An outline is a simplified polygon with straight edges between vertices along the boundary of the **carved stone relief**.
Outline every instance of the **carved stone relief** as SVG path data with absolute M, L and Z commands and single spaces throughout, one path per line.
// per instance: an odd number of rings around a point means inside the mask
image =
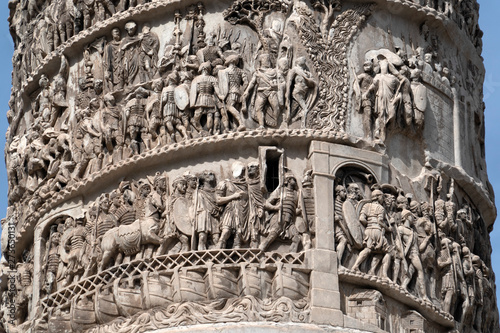
M 335 0 L 182 2 L 137 0 L 9 0 L 10 26 L 15 45 L 13 85 L 6 156 L 9 185 L 9 212 L 5 223 L 14 223 L 19 240 L 17 258 L 15 325 L 4 325 L 10 330 L 50 332 L 103 332 L 144 330 L 213 323 L 276 321 L 338 325 L 363 330 L 446 332 L 491 332 L 498 326 L 489 234 L 495 209 L 487 184 L 484 157 L 484 114 L 480 85 L 484 74 L 480 59 L 481 33 L 477 25 L 477 4 L 474 0 L 455 1 L 377 0 L 376 4 Z M 442 32 L 459 33 L 467 55 L 456 53 L 458 45 Z M 385 7 L 405 9 L 409 14 L 403 19 Z M 7 311 L 5 299 L 0 310 L 5 324 Z M 371 172 L 365 163 L 380 163 Z
M 344 267 L 341 271 L 350 276 L 377 277 L 380 281 L 399 286 L 402 292 L 412 294 L 423 304 L 427 304 L 453 316 L 460 326 L 473 328 L 479 332 L 491 325 L 476 321 L 490 311 L 481 310 L 484 297 L 477 299 L 478 288 L 491 287 L 493 282 L 487 264 L 488 256 L 475 242 L 479 226 L 472 226 L 472 219 L 481 219 L 469 205 L 462 190 L 457 197 L 453 178 L 445 186 L 440 175 L 427 177 L 425 197 L 418 198 L 416 193 L 404 192 L 402 188 L 388 184 L 373 184 L 373 176 L 361 169 L 352 167 L 339 170 L 337 174 L 337 183 L 335 187 L 335 235 L 339 264 Z M 457 209 L 457 199 L 463 202 L 462 208 Z M 351 295 L 348 302 L 356 300 L 358 296 Z M 365 310 L 354 310 L 354 317 Z M 374 325 L 380 326 L 381 318 Z M 372 295 L 366 299 L 375 299 Z M 476 261 L 474 269 L 474 257 Z

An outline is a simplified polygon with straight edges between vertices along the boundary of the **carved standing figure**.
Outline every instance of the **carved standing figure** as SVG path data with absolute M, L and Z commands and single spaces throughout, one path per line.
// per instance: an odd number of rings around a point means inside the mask
M 130 21 L 125 24 L 125 29 L 128 35 L 121 40 L 120 50 L 123 55 L 122 59 L 123 67 L 123 74 L 124 82 L 128 84 L 128 85 L 132 85 L 136 83 L 136 78 L 139 71 L 141 65 L 139 56 L 141 39 L 137 35 L 137 25 L 134 21 Z
M 415 217 L 413 215 L 409 210 L 404 209 L 401 214 L 402 223 L 397 227 L 401 237 L 403 249 L 403 253 L 408 260 L 409 266 L 402 283 L 403 288 L 407 289 L 410 282 L 415 272 L 417 273 L 417 277 L 416 284 L 420 294 L 420 297 L 428 300 L 427 293 L 425 288 L 424 273 L 422 266 L 417 240 L 417 236 L 411 226 L 414 222 Z
M 261 251 L 265 251 L 275 239 L 283 233 L 286 236 L 292 238 L 292 243 L 291 247 L 295 247 L 294 243 L 300 242 L 300 237 L 294 225 L 296 216 L 301 213 L 298 200 L 298 185 L 295 176 L 288 171 L 284 176 L 283 184 L 279 186 L 276 190 L 272 192 L 265 205 L 265 209 L 272 212 L 268 218 L 268 234 L 266 238 L 262 240 L 259 248 Z
M 56 285 L 59 269 L 60 263 L 59 244 L 60 246 L 61 234 L 57 230 L 57 225 L 53 225 L 51 229 L 48 245 L 46 258 L 45 275 L 45 292 L 48 294 L 52 293 Z
M 371 253 L 378 254 L 373 258 L 369 274 L 374 274 L 380 261 L 380 255 L 383 255 L 381 276 L 388 278 L 388 272 L 391 261 L 391 254 L 392 250 L 385 236 L 385 232 L 392 232 L 387 222 L 385 209 L 382 205 L 384 198 L 382 191 L 378 190 L 374 190 L 371 195 L 371 202 L 365 204 L 361 210 L 359 220 L 362 224 L 366 226 L 364 241 L 363 242 L 365 247 L 360 253 L 352 268 L 354 270 L 359 270 L 359 266 L 366 260 Z
M 175 136 L 176 132 L 180 132 L 183 138 L 185 139 L 189 138 L 185 124 L 189 122 L 186 113 L 180 110 L 177 105 L 175 98 L 175 93 L 178 82 L 178 76 L 175 71 L 167 76 L 166 83 L 167 86 L 163 89 L 161 98 L 163 114 L 164 124 L 160 130 L 164 141 L 166 143 L 166 138 L 163 138 L 168 134 L 172 143 L 177 141 Z
M 105 48 L 104 61 L 105 74 L 104 75 L 105 79 L 108 84 L 108 89 L 112 91 L 116 89 L 120 90 L 123 89 L 124 81 L 123 54 L 121 47 L 121 33 L 119 28 L 112 28 L 112 39 Z
M 437 264 L 440 271 L 441 279 L 441 287 L 442 307 L 444 311 L 450 313 L 451 308 L 456 289 L 455 269 L 453 265 L 453 261 L 451 255 L 450 249 L 452 241 L 445 237 L 441 239 L 441 250 L 439 253 L 437 260 Z
M 251 248 L 257 248 L 259 244 L 259 237 L 263 231 L 263 224 L 265 200 L 260 180 L 260 168 L 258 162 L 250 162 L 247 166 L 247 176 L 249 208 L 249 217 L 248 226 L 250 230 Z
M 191 104 L 195 109 L 193 120 L 195 128 L 201 133 L 204 133 L 201 123 L 201 117 L 205 114 L 207 118 L 206 123 L 207 130 L 209 134 L 216 134 L 219 132 L 220 114 L 217 108 L 216 98 L 221 97 L 216 78 L 210 74 L 211 67 L 210 62 L 205 62 L 200 65 L 199 70 L 201 74 L 194 78 L 191 84 L 190 100 Z
M 155 76 L 157 72 L 158 55 L 159 47 L 159 39 L 156 33 L 151 31 L 151 26 L 147 23 L 145 23 L 142 32 L 140 36 L 140 46 L 139 63 L 140 67 L 139 71 L 140 81 L 145 82 L 152 80 Z
M 301 110 L 301 117 L 302 121 L 301 125 L 302 129 L 306 127 L 307 116 L 311 103 L 308 103 L 308 99 L 316 85 L 316 84 L 306 64 L 306 57 L 298 57 L 294 67 L 289 71 L 286 86 L 286 112 L 283 121 L 286 126 L 289 122 L 293 120 L 298 112 L 293 110 L 293 106 L 294 102 L 298 104 Z
M 88 263 L 87 257 L 85 255 L 87 232 L 83 224 L 83 219 L 76 219 L 76 225 L 74 219 L 70 217 L 71 218 L 66 219 L 65 224 L 69 226 L 63 235 L 61 243 L 62 248 L 66 251 L 69 251 L 67 257 L 68 266 L 65 275 L 65 284 L 66 286 L 72 283 L 74 279 L 78 280 L 83 273 L 85 268 Z
M 240 248 L 242 243 L 248 241 L 248 225 L 249 203 L 247 184 L 245 178 L 245 166 L 240 162 L 235 162 L 232 166 L 232 171 L 233 179 L 227 179 L 219 183 L 216 190 L 216 201 L 219 206 L 225 206 L 221 218 L 221 224 L 222 232 L 217 247 L 222 249 L 226 247 L 226 243 L 230 236 L 234 233 L 234 248 Z
M 218 244 L 220 233 L 219 219 L 221 211 L 216 200 L 216 179 L 215 174 L 211 171 L 205 171 L 199 177 L 199 187 L 194 198 L 195 225 L 196 235 L 198 238 L 198 250 L 206 250 L 208 247 L 208 237 L 210 234 L 213 245 Z
M 352 242 L 349 231 L 344 219 L 343 210 L 343 205 L 347 198 L 347 193 L 345 187 L 342 185 L 337 185 L 335 189 L 335 195 L 334 218 L 334 232 L 335 236 L 336 250 L 338 254 L 338 261 L 341 265 L 344 254 L 346 247 L 350 252 L 352 249 Z
M 379 122 L 377 122 L 378 115 L 374 111 L 374 96 L 370 88 L 373 83 L 374 78 L 373 67 L 373 61 L 366 61 L 363 66 L 364 72 L 357 76 L 357 84 L 359 87 L 359 95 L 357 98 L 358 113 L 362 113 L 363 117 L 362 121 L 363 125 L 364 136 L 369 139 L 373 139 L 374 133 L 381 131 L 378 128 Z
M 228 112 L 232 115 L 238 126 L 238 130 L 245 130 L 245 127 L 242 122 L 239 112 L 237 108 L 241 105 L 241 96 L 248 83 L 248 79 L 246 73 L 241 69 L 236 66 L 240 60 L 240 55 L 228 55 L 225 65 L 229 67 L 218 72 L 218 76 L 222 101 L 225 101 L 225 107 L 221 109 L 222 117 L 222 122 L 225 128 L 224 130 L 226 133 L 229 129 L 229 123 Z
M 147 119 L 146 118 L 145 107 L 146 99 L 149 94 L 147 90 L 142 87 L 139 87 L 125 99 L 127 102 L 125 106 L 126 128 L 128 136 L 127 139 L 130 144 L 132 150 L 136 155 L 144 151 L 148 144 L 146 123 Z
M 248 101 L 253 107 L 253 118 L 259 123 L 259 129 L 264 129 L 266 125 L 273 127 L 277 127 L 281 107 L 278 96 L 278 81 L 277 70 L 271 67 L 271 58 L 269 54 L 261 54 L 258 59 L 260 66 L 251 79 L 249 84 L 242 97 L 242 112 L 246 112 L 247 105 Z M 255 91 L 255 100 L 247 101 L 253 88 Z

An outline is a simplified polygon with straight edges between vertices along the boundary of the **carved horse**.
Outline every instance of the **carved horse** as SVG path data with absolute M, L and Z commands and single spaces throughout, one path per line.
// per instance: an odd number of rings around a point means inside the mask
M 139 219 L 129 225 L 122 225 L 108 230 L 103 236 L 101 244 L 101 248 L 103 253 L 102 260 L 100 264 L 99 271 L 103 269 L 107 268 L 112 258 L 118 255 L 116 262 L 118 262 L 120 257 L 123 255 L 129 256 L 137 254 L 136 259 L 139 259 L 142 246 L 150 244 L 159 245 L 163 243 L 163 239 L 158 236 L 159 226 L 158 222 L 153 218 L 142 218 L 144 219 Z

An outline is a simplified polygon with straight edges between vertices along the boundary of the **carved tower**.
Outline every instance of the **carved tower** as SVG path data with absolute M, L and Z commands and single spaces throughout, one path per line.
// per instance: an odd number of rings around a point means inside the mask
M 233 332 L 345 332 L 500 332 L 489 235 L 497 214 L 485 166 L 482 88 L 484 77 L 477 0 L 183 0 L 9 0 L 10 30 L 15 43 L 13 83 L 6 151 L 9 186 L 9 210 L 2 222 L 2 329 L 11 332 L 176 332 L 187 330 Z

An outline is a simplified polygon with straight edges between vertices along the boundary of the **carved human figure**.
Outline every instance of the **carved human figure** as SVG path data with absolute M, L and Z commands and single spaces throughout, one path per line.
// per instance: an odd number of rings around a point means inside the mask
M 278 57 L 279 49 L 280 44 L 283 38 L 282 27 L 282 20 L 273 20 L 271 24 L 270 28 L 264 30 L 263 33 L 266 44 L 264 51 L 269 53 L 272 57 L 273 61 Z
M 450 313 L 451 308 L 456 289 L 456 282 L 454 274 L 454 269 L 453 262 L 451 254 L 451 245 L 452 241 L 444 236 L 441 240 L 441 250 L 438 255 L 437 262 L 441 277 L 441 289 L 442 307 L 444 311 Z
M 456 215 L 457 229 L 458 242 L 463 246 L 467 246 L 469 249 L 474 247 L 475 240 L 474 239 L 474 228 L 472 220 L 470 209 L 466 204 L 464 207 L 457 211 Z
M 176 132 L 180 133 L 184 139 L 189 138 L 187 127 L 189 121 L 187 114 L 178 108 L 175 98 L 175 93 L 178 83 L 178 76 L 176 72 L 173 72 L 167 76 L 166 83 L 167 86 L 163 89 L 161 98 L 163 114 L 164 124 L 160 130 L 165 144 L 167 141 L 166 136 L 168 132 L 170 138 L 170 142 L 176 142 Z
M 30 307 L 31 305 L 33 289 L 32 283 L 33 281 L 33 264 L 30 252 L 29 250 L 25 249 L 22 256 L 22 262 L 18 262 L 15 267 L 16 286 L 16 307 L 14 307 L 16 323 L 20 324 L 25 321 Z
M 163 82 L 160 78 L 151 82 L 151 90 L 148 98 L 146 102 L 145 110 L 146 116 L 148 132 L 150 137 L 151 143 L 156 142 L 156 146 L 162 145 L 161 130 L 162 125 L 163 127 L 163 122 L 161 101 L 163 85 Z
M 301 112 L 301 127 L 306 128 L 307 115 L 309 111 L 308 99 L 316 85 L 316 84 L 306 64 L 306 57 L 298 57 L 295 62 L 295 66 L 289 71 L 286 84 L 286 108 L 283 121 L 285 125 L 294 119 L 299 111 L 294 111 L 293 106 L 294 102 L 299 105 Z
M 431 218 L 430 219 L 432 207 L 427 202 L 422 205 L 422 216 L 417 219 L 415 227 L 421 260 L 427 282 L 428 287 L 428 294 L 432 300 L 436 297 L 435 292 L 435 284 L 436 250 L 434 246 L 436 236 L 433 232 Z
M 124 82 L 129 85 L 132 85 L 136 83 L 136 78 L 139 71 L 141 65 L 139 56 L 141 39 L 137 34 L 137 25 L 134 21 L 130 21 L 125 24 L 125 30 L 128 34 L 122 40 L 120 46 L 120 51 L 123 55 L 122 59 L 123 67 L 123 74 Z
M 271 212 L 268 218 L 268 228 L 267 226 L 268 233 L 267 237 L 261 241 L 259 248 L 261 251 L 265 251 L 278 236 L 283 233 L 288 238 L 292 239 L 291 249 L 299 245 L 293 244 L 300 242 L 300 236 L 295 227 L 295 217 L 301 213 L 298 198 L 298 185 L 295 177 L 291 172 L 286 172 L 284 176 L 283 184 L 279 186 L 276 190 L 272 192 L 265 205 L 265 209 Z
M 45 275 L 45 283 L 44 288 L 47 295 L 52 293 L 55 287 L 58 278 L 59 266 L 61 263 L 61 257 L 59 253 L 59 246 L 61 238 L 61 234 L 57 230 L 57 225 L 51 226 L 49 240 L 47 243 L 47 250 L 44 261 L 46 265 L 44 269 Z
M 420 297 L 428 300 L 425 284 L 424 272 L 420 258 L 420 253 L 417 240 L 417 236 L 412 227 L 415 221 L 415 216 L 408 210 L 404 209 L 401 214 L 402 223 L 397 227 L 402 241 L 403 253 L 409 264 L 408 269 L 402 282 L 402 287 L 407 289 L 409 284 L 415 273 L 417 273 L 416 285 L 419 291 Z
M 122 43 L 121 38 L 121 32 L 119 28 L 113 28 L 111 33 L 112 35 L 112 40 L 108 42 L 108 43 L 105 49 L 104 60 L 104 64 L 105 72 L 104 77 L 108 85 L 108 89 L 112 91 L 116 89 L 120 90 L 123 89 L 124 81 L 123 54 L 121 48 Z
M 462 321 L 461 325 L 464 327 L 471 326 L 475 323 L 475 315 L 476 315 L 474 307 L 475 305 L 476 294 L 474 280 L 475 276 L 475 272 L 472 261 L 472 255 L 468 247 L 462 247 L 462 266 L 466 284 L 467 288 L 467 297 L 464 302 L 462 306 Z
M 427 107 L 427 89 L 422 83 L 422 71 L 419 69 L 415 69 L 410 71 L 411 87 L 414 99 L 414 125 L 417 130 L 421 130 L 424 125 L 425 111 Z
M 177 205 L 182 205 L 189 208 L 189 204 L 186 198 L 187 181 L 185 177 L 182 176 L 175 179 L 172 184 L 172 194 L 169 201 L 169 208 L 167 213 L 169 217 L 168 220 L 170 222 L 164 232 L 164 237 L 168 237 L 173 236 L 178 239 L 181 244 L 180 252 L 184 252 L 189 251 L 190 247 L 188 235 L 181 232 L 177 226 L 177 223 L 181 223 L 186 220 L 182 216 L 177 216 L 176 213 L 177 211 L 173 209 Z M 192 218 L 192 212 L 190 211 L 186 213 Z M 182 221 L 178 221 L 175 219 L 181 219 L 182 217 Z
M 271 58 L 269 54 L 261 54 L 258 58 L 259 67 L 252 77 L 249 84 L 242 97 L 242 112 L 246 112 L 247 105 L 252 89 L 255 89 L 255 101 L 250 103 L 253 105 L 253 118 L 259 123 L 259 129 L 264 129 L 265 125 L 276 127 L 277 125 L 281 106 L 279 102 L 278 93 L 278 81 L 277 70 L 271 67 Z M 269 106 L 271 110 L 267 107 Z
M 140 64 L 139 74 L 141 82 L 146 82 L 152 80 L 155 76 L 157 72 L 158 55 L 159 47 L 159 39 L 157 34 L 151 31 L 151 26 L 147 23 L 145 23 L 140 37 L 139 66 Z
M 91 173 L 100 168 L 102 162 L 101 135 L 99 129 L 99 125 L 95 120 L 94 115 L 99 110 L 100 104 L 97 99 L 92 99 L 89 104 L 89 107 L 85 109 L 77 111 L 76 115 L 77 125 L 73 139 L 73 149 L 75 160 L 77 164 L 74 173 L 75 176 L 79 178 Z
M 312 245 L 311 236 L 315 234 L 315 199 L 314 195 L 313 172 L 311 168 L 304 171 L 302 183 L 302 187 L 299 192 L 299 206 L 301 209 L 301 214 L 296 220 L 295 226 L 301 237 L 300 241 L 304 250 L 309 250 Z M 298 247 L 293 247 L 290 252 L 298 252 Z M 293 244 L 298 246 L 297 241 Z
M 217 80 L 215 77 L 210 74 L 211 67 L 210 62 L 205 62 L 200 65 L 199 70 L 201 74 L 194 78 L 191 85 L 190 100 L 191 106 L 195 108 L 193 119 L 193 124 L 200 133 L 205 133 L 201 125 L 201 117 L 205 114 L 207 118 L 206 123 L 207 132 L 210 134 L 215 134 L 219 133 L 220 114 L 217 108 L 216 98 L 221 96 L 219 90 Z
M 388 118 L 388 122 L 393 121 L 397 127 L 403 128 L 403 129 L 412 127 L 414 116 L 413 97 L 410 80 L 408 78 L 408 69 L 404 65 L 396 74 L 396 76 L 399 81 L 399 85 L 395 93 L 394 98 L 392 102 L 394 104 L 395 112 L 395 119 Z
M 406 274 L 409 269 L 407 259 L 404 250 L 404 246 L 398 226 L 404 223 L 402 216 L 403 211 L 407 211 L 409 207 L 407 199 L 401 191 L 397 196 L 390 194 L 386 194 L 385 197 L 384 208 L 386 209 L 386 213 L 389 218 L 389 223 L 392 229 L 392 242 L 395 246 L 395 250 L 393 254 L 393 281 L 396 283 L 403 282 L 404 278 L 402 275 Z
M 87 257 L 85 255 L 87 231 L 83 225 L 83 219 L 77 219 L 75 225 L 75 220 L 69 216 L 64 223 L 68 225 L 68 228 L 62 236 L 61 246 L 68 252 L 67 258 L 68 264 L 65 274 L 65 281 L 64 285 L 69 285 L 75 280 L 79 279 L 83 272 L 85 267 L 88 263 Z
M 241 69 L 237 67 L 240 60 L 240 55 L 229 55 L 226 60 L 225 65 L 229 68 L 218 71 L 218 78 L 222 100 L 226 105 L 221 109 L 222 123 L 224 126 L 224 131 L 227 132 L 230 128 L 229 123 L 228 112 L 230 113 L 237 124 L 239 130 L 245 130 L 245 127 L 242 122 L 238 109 L 241 104 L 241 96 L 248 83 L 248 79 L 246 73 Z
M 187 184 L 186 193 L 186 198 L 192 203 L 194 203 L 196 189 L 198 188 L 198 178 L 194 175 L 188 172 L 187 172 L 183 175 L 186 180 Z
M 346 224 L 345 223 L 343 213 L 343 205 L 347 198 L 347 191 L 343 185 L 337 185 L 335 188 L 335 195 L 334 218 L 334 232 L 335 236 L 336 250 L 338 254 L 338 260 L 339 264 L 342 264 L 342 261 L 346 247 L 351 251 L 352 241 L 350 238 L 350 234 Z
M 167 179 L 166 175 L 161 173 L 157 172 L 152 180 L 150 178 L 150 182 L 152 182 L 153 187 L 151 191 L 146 200 L 148 207 L 149 212 L 145 213 L 147 218 L 151 218 L 158 221 L 159 234 L 162 234 L 166 227 L 165 223 L 166 219 L 167 199 Z M 143 257 L 147 258 L 152 256 L 154 248 L 154 244 L 148 244 L 144 250 Z
M 215 174 L 211 171 L 204 171 L 199 177 L 199 187 L 194 197 L 195 225 L 195 229 L 198 240 L 198 250 L 206 250 L 208 247 L 208 236 L 210 235 L 213 244 L 218 244 L 220 233 L 219 219 L 221 212 L 216 200 L 216 186 L 217 184 Z
M 248 226 L 249 228 L 251 242 L 250 245 L 251 248 L 258 248 L 261 233 L 262 235 L 264 225 L 263 221 L 265 200 L 260 181 L 260 167 L 258 162 L 250 162 L 247 166 L 247 176 L 249 208 Z
M 245 166 L 240 162 L 235 162 L 232 166 L 232 174 L 233 178 L 224 180 L 219 183 L 216 190 L 216 201 L 219 206 L 224 207 L 220 220 L 221 226 L 221 235 L 217 247 L 222 249 L 226 247 L 226 243 L 230 236 L 234 234 L 234 248 L 240 248 L 242 244 L 248 240 L 249 236 L 248 220 L 249 214 L 249 199 L 247 185 L 245 177 Z
M 387 222 L 386 213 L 384 208 L 382 205 L 384 198 L 382 191 L 378 190 L 374 190 L 371 195 L 371 202 L 365 204 L 361 210 L 359 218 L 360 223 L 366 226 L 365 235 L 363 242 L 364 248 L 360 253 L 352 268 L 354 270 L 359 270 L 359 266 L 364 262 L 371 253 L 376 254 L 372 261 L 369 274 L 375 274 L 377 268 L 380 262 L 380 256 L 383 256 L 381 272 L 381 276 L 388 278 L 388 271 L 390 266 L 392 250 L 385 236 L 385 232 L 392 232 Z
M 92 24 L 92 20 L 94 16 L 95 0 L 75 0 L 76 7 L 75 22 L 75 34 L 85 29 L 90 28 Z
M 91 231 L 95 234 L 96 243 L 99 244 L 103 235 L 109 230 L 117 226 L 117 221 L 114 215 L 110 213 L 111 203 L 108 194 L 102 194 L 98 201 L 98 209 L 97 214 L 96 225 L 92 226 L 95 231 Z
M 112 159 L 115 163 L 122 159 L 122 154 L 124 141 L 123 128 L 123 115 L 121 110 L 116 104 L 115 97 L 111 94 L 106 94 L 104 97 L 104 107 L 102 110 L 101 127 L 103 130 L 103 141 L 108 153 L 112 155 Z
M 359 202 L 362 198 L 360 189 L 359 185 L 353 182 L 347 186 L 347 198 L 344 200 L 341 208 L 342 212 L 342 216 L 345 223 L 346 229 L 349 233 L 345 236 L 352 241 L 351 245 L 355 248 L 360 250 L 363 246 L 363 231 L 362 226 L 359 221 L 359 217 L 356 210 L 358 206 Z
M 376 74 L 372 85 L 367 91 L 375 91 L 375 113 L 378 117 L 377 122 L 379 123 L 375 127 L 376 129 L 374 134 L 374 138 L 385 142 L 386 130 L 386 125 L 390 120 L 395 118 L 396 111 L 393 102 L 394 97 L 399 84 L 399 80 L 394 75 L 397 71 L 392 63 L 388 59 L 381 55 L 378 56 L 380 72 Z
M 205 41 L 206 42 L 206 46 L 200 49 L 196 54 L 198 58 L 200 64 L 205 62 L 209 62 L 212 67 L 219 65 L 224 63 L 225 59 L 222 51 L 220 47 L 216 43 L 216 36 L 212 34 L 209 34 Z
M 142 219 L 149 216 L 152 211 L 149 206 L 150 203 L 148 199 L 152 191 L 151 186 L 148 181 L 140 180 L 137 184 L 137 188 L 138 194 L 137 198 L 134 201 L 134 207 L 136 214 L 136 219 Z
M 117 226 L 122 225 L 128 225 L 134 222 L 136 218 L 136 214 L 135 209 L 133 204 L 134 200 L 131 195 L 133 193 L 130 189 L 126 189 L 127 185 L 119 187 L 121 188 L 118 191 L 110 193 L 109 198 L 112 206 L 109 208 L 109 212 L 115 217 L 109 221 L 115 220 Z
M 41 90 L 35 101 L 35 108 L 36 112 L 34 115 L 35 119 L 38 121 L 40 126 L 45 129 L 53 125 L 52 121 L 56 122 L 55 121 L 55 115 L 53 115 L 54 111 L 53 98 L 53 94 L 51 89 L 49 80 L 45 74 L 42 74 L 39 83 Z
M 374 78 L 373 65 L 373 61 L 366 61 L 363 65 L 364 72 L 357 76 L 357 84 L 359 87 L 359 94 L 357 102 L 357 106 L 359 107 L 358 112 L 363 114 L 363 126 L 364 136 L 369 139 L 373 139 L 374 132 L 381 132 L 377 127 L 381 123 L 377 122 L 378 115 L 374 111 L 374 97 L 373 92 L 369 89 L 373 83 Z
M 482 268 L 483 264 L 479 256 L 472 254 L 472 262 L 474 273 L 474 285 L 476 293 L 475 306 L 476 307 L 475 312 L 475 319 L 473 325 L 476 329 L 481 327 L 482 319 L 482 315 L 484 303 L 484 277 Z
M 60 245 L 61 234 L 57 230 L 57 225 L 53 225 L 51 228 L 49 240 L 47 245 L 47 249 L 46 260 L 43 262 L 46 262 L 45 271 L 45 284 L 44 288 L 46 293 L 49 294 L 53 292 L 55 285 L 57 281 L 60 263 L 59 245 Z
M 109 17 L 113 16 L 116 12 L 116 8 L 112 0 L 96 0 L 95 4 L 95 8 L 94 10 L 96 21 L 102 21 Z
M 127 102 L 125 106 L 126 127 L 128 136 L 126 138 L 134 154 L 138 154 L 142 152 L 147 148 L 150 148 L 147 134 L 147 128 L 145 122 L 145 115 L 146 99 L 149 94 L 147 90 L 142 87 L 140 87 L 126 97 Z
M 433 71 L 432 60 L 432 53 L 426 53 L 424 56 L 424 61 L 422 70 L 423 72 L 424 73 L 428 75 L 433 75 Z

